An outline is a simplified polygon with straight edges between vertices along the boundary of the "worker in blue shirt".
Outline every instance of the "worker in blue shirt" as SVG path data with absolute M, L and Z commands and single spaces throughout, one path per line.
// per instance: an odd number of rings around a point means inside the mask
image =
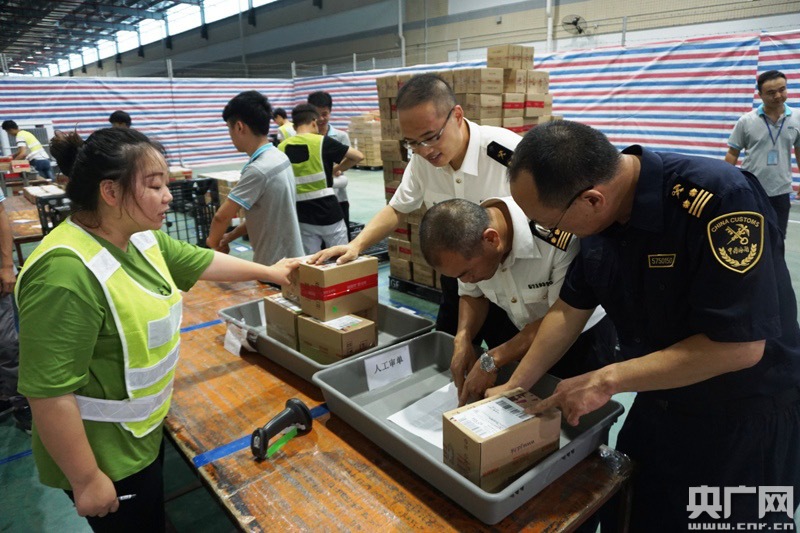
M 540 410 L 558 406 L 572 426 L 621 391 L 639 392 L 619 436 L 618 447 L 639 465 L 634 478 L 631 531 L 684 531 L 700 523 L 791 523 L 795 508 L 789 491 L 800 495 L 800 332 L 797 320 L 797 305 L 783 253 L 784 240 L 767 195 L 754 176 L 721 161 L 670 153 L 656 153 L 636 145 L 619 152 L 601 132 L 577 122 L 557 121 L 532 129 L 518 145 L 509 168 L 512 196 L 540 231 L 566 230 L 582 238 L 580 253 L 571 265 L 558 299 L 544 318 L 535 339 L 507 385 L 487 390 L 487 396 L 517 386 L 530 388 L 568 349 L 597 305 L 602 305 L 617 327 L 622 361 L 561 382 L 551 397 L 540 404 Z M 784 490 L 776 505 L 762 507 L 763 490 Z

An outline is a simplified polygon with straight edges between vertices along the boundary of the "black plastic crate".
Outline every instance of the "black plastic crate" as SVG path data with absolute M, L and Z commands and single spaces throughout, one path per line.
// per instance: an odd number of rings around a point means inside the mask
M 47 235 L 52 230 L 69 215 L 71 208 L 71 202 L 64 193 L 60 195 L 41 197 L 37 197 L 36 201 L 36 205 L 43 235 Z
M 173 199 L 166 214 L 166 221 L 161 229 L 174 238 L 200 246 L 205 247 L 212 220 L 219 206 L 219 194 L 216 180 L 208 178 L 201 179 L 181 180 L 169 183 Z

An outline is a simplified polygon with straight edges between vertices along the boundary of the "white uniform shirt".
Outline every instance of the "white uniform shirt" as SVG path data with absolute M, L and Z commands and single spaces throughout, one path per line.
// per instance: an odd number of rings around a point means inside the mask
M 512 249 L 493 277 L 475 284 L 459 282 L 459 294 L 477 298 L 485 297 L 506 311 L 513 323 L 521 330 L 527 325 L 543 317 L 558 298 L 569 266 L 579 251 L 579 239 L 573 238 L 565 252 L 541 239 L 534 237 L 529 226 L 529 219 L 510 196 L 505 198 L 490 198 L 481 204 L 485 207 L 500 203 L 506 204 L 511 217 L 513 230 Z M 598 307 L 585 326 L 584 331 L 589 329 L 606 315 L 602 307 Z
M 401 182 L 389 204 L 400 213 L 408 213 L 420 208 L 424 200 L 426 207 L 430 207 L 436 203 L 455 198 L 461 198 L 477 203 L 489 198 L 511 195 L 505 166 L 487 155 L 487 146 L 493 141 L 512 151 L 522 139 L 519 135 L 503 128 L 477 125 L 467 120 L 470 136 L 467 152 L 459 170 L 453 170 L 450 165 L 440 168 L 435 167 L 422 157 L 416 154 L 412 155 L 403 175 Z
M 333 186 L 337 199 L 340 203 L 349 201 L 346 189 L 348 182 L 346 176 L 343 174 L 337 177 L 334 177 L 334 182 Z M 347 146 L 351 146 L 351 142 L 347 133 L 335 128 L 329 124 L 327 135 Z

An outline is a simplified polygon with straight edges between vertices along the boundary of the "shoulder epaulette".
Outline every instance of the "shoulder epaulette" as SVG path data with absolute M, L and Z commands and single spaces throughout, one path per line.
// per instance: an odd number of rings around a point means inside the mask
M 555 229 L 552 236 L 548 238 L 543 236 L 539 233 L 531 226 L 532 234 L 547 243 L 565 252 L 573 237 L 573 234 L 559 229 Z
M 494 141 L 487 145 L 487 155 L 491 158 L 504 166 L 508 167 L 514 152 Z
M 678 178 L 669 192 L 670 199 L 675 202 L 690 215 L 701 218 L 705 208 L 716 201 L 713 193 L 686 180 Z

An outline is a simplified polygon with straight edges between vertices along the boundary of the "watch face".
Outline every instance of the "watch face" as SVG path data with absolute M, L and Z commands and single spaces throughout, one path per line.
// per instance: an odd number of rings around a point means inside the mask
M 495 369 L 495 365 L 493 359 L 488 353 L 484 353 L 481 357 L 480 361 L 482 370 L 487 372 L 491 372 Z

